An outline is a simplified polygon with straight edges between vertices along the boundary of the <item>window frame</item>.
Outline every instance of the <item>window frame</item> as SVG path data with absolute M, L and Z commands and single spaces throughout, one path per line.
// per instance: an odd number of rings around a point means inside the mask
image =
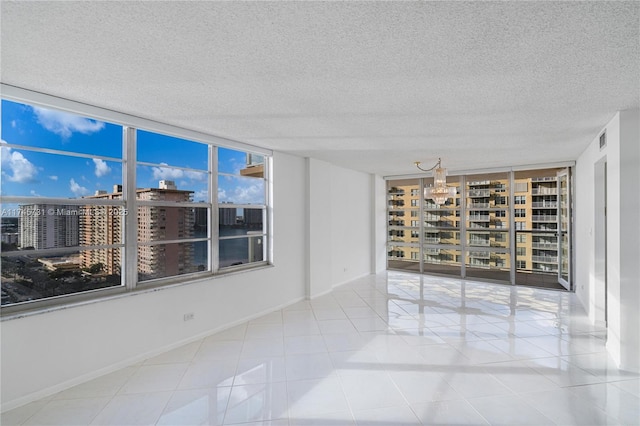
M 96 205 L 122 208 L 127 211 L 122 223 L 123 229 L 120 244 L 68 247 L 29 251 L 30 255 L 48 254 L 52 255 L 87 250 L 116 248 L 121 250 L 121 285 L 3 305 L 1 311 L 2 319 L 61 308 L 71 305 L 125 296 L 155 288 L 187 284 L 192 281 L 215 278 L 228 274 L 255 270 L 273 265 L 273 212 L 272 197 L 273 185 L 272 178 L 273 154 L 271 150 L 232 140 L 122 113 L 1 83 L 2 100 L 74 114 L 94 120 L 121 126 L 123 130 L 122 145 L 122 158 L 118 158 L 9 143 L 5 147 L 16 149 L 116 162 L 122 164 L 122 184 L 123 194 L 121 200 L 105 200 L 86 198 L 73 198 L 26 196 L 5 196 L 0 194 L 0 204 L 52 204 L 86 206 Z M 136 201 L 136 168 L 148 162 L 137 162 L 136 147 L 137 129 L 205 144 L 209 152 L 209 203 L 180 203 L 175 207 L 208 207 L 208 216 L 208 270 L 182 274 L 142 281 L 138 280 L 137 252 L 138 248 L 137 231 L 138 206 L 145 204 Z M 264 160 L 264 193 L 265 203 L 260 207 L 264 210 L 263 239 L 263 260 L 220 270 L 217 266 L 218 244 L 217 150 L 218 146 L 262 156 Z M 21 250 L 2 252 L 2 256 L 20 256 Z M 192 242 L 193 239 L 185 239 L 178 242 Z

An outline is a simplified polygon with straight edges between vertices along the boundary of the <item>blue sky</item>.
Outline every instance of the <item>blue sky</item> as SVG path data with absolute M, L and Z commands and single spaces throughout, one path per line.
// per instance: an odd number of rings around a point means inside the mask
M 106 123 L 67 113 L 2 100 L 2 112 L 1 185 L 2 195 L 76 198 L 94 194 L 97 189 L 111 191 L 113 185 L 122 183 L 122 164 L 118 161 L 110 161 L 97 158 L 82 158 L 16 149 L 5 145 L 11 144 L 68 151 L 118 159 L 122 157 L 122 128 L 117 125 Z M 137 166 L 137 187 L 157 187 L 160 179 L 174 180 L 179 189 L 194 191 L 194 201 L 207 200 L 207 145 L 140 130 L 137 139 L 137 160 L 152 163 L 158 166 Z M 263 180 L 257 179 L 220 175 L 218 193 L 219 201 L 251 204 L 264 203 Z M 246 166 L 246 153 L 219 147 L 219 171 L 239 175 L 239 170 Z M 169 166 L 193 168 L 202 172 L 177 169 Z

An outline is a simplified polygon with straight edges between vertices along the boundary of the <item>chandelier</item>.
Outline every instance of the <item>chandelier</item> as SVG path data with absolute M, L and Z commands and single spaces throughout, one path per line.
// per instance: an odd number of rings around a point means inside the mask
M 434 171 L 434 182 L 433 186 L 424 187 L 424 195 L 425 199 L 432 199 L 435 204 L 439 206 L 445 203 L 448 198 L 453 198 L 456 194 L 456 188 L 452 187 L 447 187 L 446 182 L 446 169 L 441 167 L 441 158 L 439 158 L 436 164 L 432 168 L 426 169 L 420 167 L 421 162 L 418 161 L 414 163 L 418 169 L 425 172 Z

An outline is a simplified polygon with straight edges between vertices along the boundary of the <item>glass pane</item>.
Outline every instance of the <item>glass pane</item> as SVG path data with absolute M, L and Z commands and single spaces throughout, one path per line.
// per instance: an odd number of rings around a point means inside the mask
M 467 243 L 469 247 L 465 255 L 467 277 L 504 281 L 510 281 L 510 254 L 493 252 L 490 247 L 509 248 L 508 216 L 509 188 L 509 178 L 508 173 L 489 173 L 483 174 L 471 175 L 467 177 Z M 496 231 L 502 229 L 506 231 Z
M 220 175 L 218 185 L 218 199 L 220 203 L 245 204 L 265 205 L 265 189 L 264 180 L 247 177 L 237 177 Z
M 218 171 L 221 173 L 237 175 L 256 178 L 264 178 L 264 164 L 265 160 L 263 155 L 241 151 L 234 150 L 220 147 L 218 150 Z
M 565 282 L 569 282 L 569 220 L 570 216 L 569 209 L 569 198 L 568 177 L 566 174 L 559 177 L 559 181 L 560 185 L 559 192 L 560 232 L 560 249 L 560 256 L 561 262 L 559 266 L 560 268 L 560 276 Z
M 508 208 L 509 188 L 509 178 L 508 173 L 490 173 L 486 174 L 469 175 L 467 178 L 467 209 L 472 210 L 478 210 L 498 208 L 504 209 Z
M 558 200 L 557 187 L 557 173 L 559 169 L 554 168 L 522 171 L 514 172 L 515 189 L 514 199 L 516 230 L 516 284 L 538 286 L 562 289 L 557 283 L 558 260 L 557 217 Z
M 503 281 L 510 281 L 510 255 L 507 253 L 498 253 L 488 250 L 483 250 L 479 248 L 469 248 L 466 257 L 466 273 L 467 277 Z
M 207 171 L 209 170 L 208 157 L 208 145 L 203 143 L 193 141 L 142 130 L 137 130 L 137 161 L 155 163 L 161 166 L 175 166 Z M 172 178 L 178 180 L 177 176 Z M 166 179 L 172 179 L 171 176 Z
M 142 206 L 138 208 L 138 241 L 145 242 L 152 241 L 199 238 L 207 238 L 208 234 L 208 208 L 178 207 L 156 206 Z
M 389 269 L 396 269 L 407 270 L 415 272 L 420 272 L 420 253 L 419 246 L 401 246 L 390 244 L 387 247 L 387 265 Z
M 265 259 L 264 255 L 265 245 L 265 238 L 262 234 L 254 237 L 225 239 L 219 241 L 219 262 L 220 268 L 224 268 L 232 266 L 241 265 L 255 262 L 259 262 Z
M 26 253 L 17 257 L 2 256 L 1 260 L 2 278 L 2 306 L 7 305 L 58 296 L 84 292 L 104 288 L 121 286 L 120 267 L 121 263 L 121 249 L 111 249 L 79 251 L 75 253 L 44 256 L 40 255 L 31 256 Z
M 200 242 L 179 243 L 163 244 L 150 246 L 142 244 L 138 245 L 138 277 L 140 281 L 175 276 L 208 270 L 208 263 L 204 253 L 207 253 L 208 240 Z M 199 254 L 198 258 L 195 253 Z
M 3 251 L 9 251 L 13 249 L 46 249 L 81 246 L 107 245 L 118 244 L 122 243 L 122 220 L 127 211 L 118 206 L 85 206 L 48 204 L 24 204 L 12 209 L 2 209 L 8 215 L 3 218 Z
M 220 237 L 245 235 L 254 232 L 264 233 L 264 221 L 265 209 L 233 208 L 219 208 L 219 233 Z
M 424 272 L 429 273 L 444 274 L 449 275 L 460 276 L 461 272 L 461 250 L 445 249 L 430 247 L 424 247 L 423 249 L 425 266 L 424 264 Z
M 27 105 L 6 100 L 2 100 L 2 139 L 5 143 L 67 151 L 116 158 L 122 158 L 122 127 L 74 114 L 41 107 Z M 5 164 L 3 160 L 3 169 Z
M 448 229 L 436 229 L 426 228 L 424 236 L 424 243 L 432 245 L 460 245 L 460 232 L 456 230 Z
M 3 196 L 24 196 L 70 198 L 79 198 L 96 194 L 97 192 L 122 182 L 122 164 L 118 162 L 106 161 L 99 159 L 90 159 L 7 148 L 2 146 L 2 167 L 1 192 Z
M 145 166 L 138 166 L 136 179 L 137 183 L 138 193 L 137 198 L 143 200 L 163 200 L 175 202 L 186 201 L 205 202 L 209 202 L 208 186 L 208 172 L 188 171 L 169 167 L 159 166 L 155 167 Z

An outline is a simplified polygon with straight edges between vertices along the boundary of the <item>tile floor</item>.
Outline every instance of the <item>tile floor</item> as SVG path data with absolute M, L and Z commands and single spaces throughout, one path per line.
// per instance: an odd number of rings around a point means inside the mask
M 640 424 L 640 375 L 617 370 L 605 352 L 605 332 L 591 325 L 574 294 L 554 291 L 422 276 L 399 272 L 388 272 L 354 281 L 319 299 L 301 302 L 236 327 L 3 414 L 2 425 L 139 425 L 203 425 L 232 424 L 286 426 L 309 425 L 427 425 L 454 424 L 539 425 Z

